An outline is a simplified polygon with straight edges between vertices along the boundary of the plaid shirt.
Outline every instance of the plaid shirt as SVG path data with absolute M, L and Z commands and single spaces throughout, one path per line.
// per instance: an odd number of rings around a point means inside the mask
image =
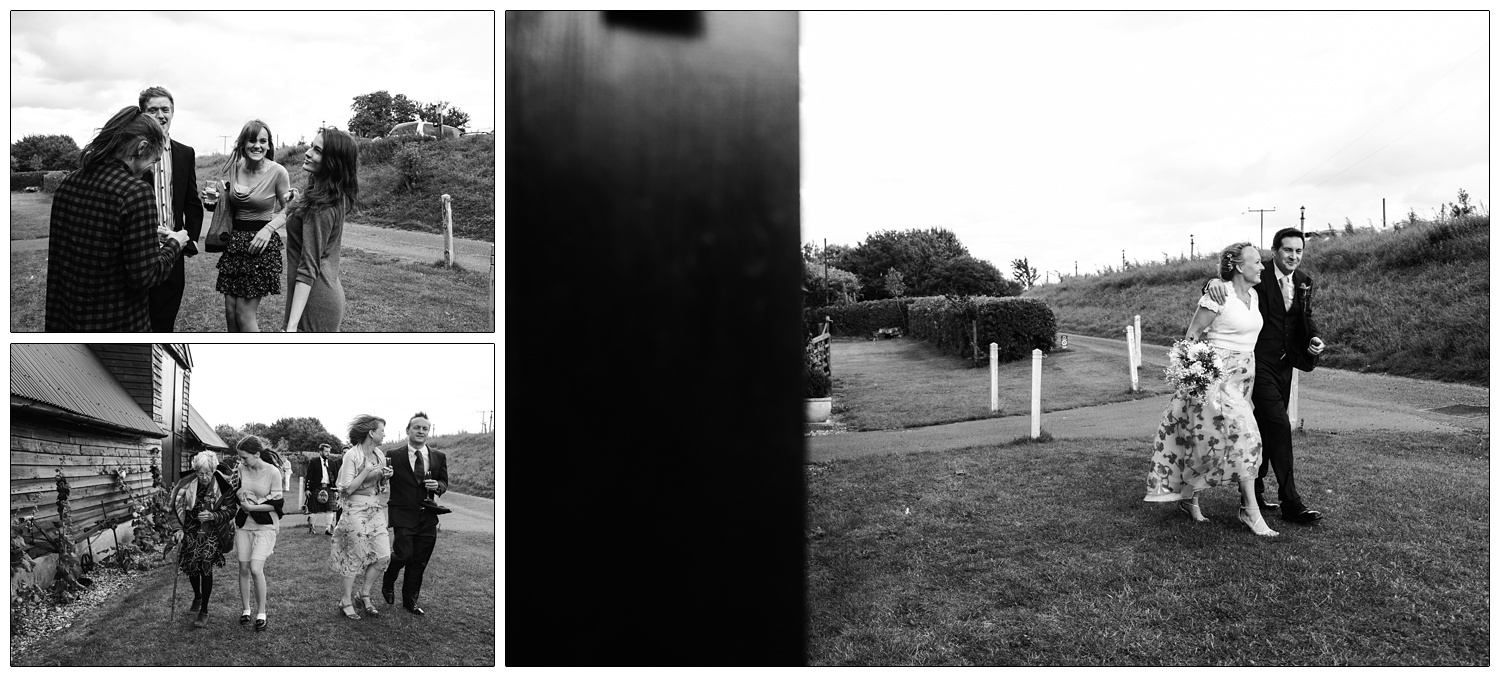
M 152 187 L 131 174 L 125 162 L 112 159 L 75 172 L 63 181 L 55 193 L 51 216 L 45 320 L 45 331 L 86 331 L 149 332 L 148 289 L 168 278 L 181 248 L 173 239 L 159 245 L 156 199 Z

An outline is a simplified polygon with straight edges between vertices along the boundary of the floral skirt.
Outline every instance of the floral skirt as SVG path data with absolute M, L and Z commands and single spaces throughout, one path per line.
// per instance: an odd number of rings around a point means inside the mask
M 237 297 L 254 298 L 280 293 L 283 274 L 283 242 L 279 235 L 273 234 L 265 248 L 258 254 L 250 254 L 250 245 L 257 232 L 237 229 L 230 232 L 231 238 L 216 264 L 219 274 L 215 288 L 220 293 Z
M 222 525 L 211 525 L 205 528 L 201 525 L 195 530 L 184 529 L 183 538 L 180 544 L 179 568 L 185 574 L 191 576 L 211 574 L 213 567 L 224 567 L 226 563 L 225 553 L 219 548 L 219 531 L 225 527 L 233 530 L 232 521 L 227 521 Z
M 384 557 L 390 557 L 391 548 L 387 525 L 386 510 L 375 501 L 373 496 L 355 495 L 346 500 L 343 517 L 334 529 L 331 546 L 332 566 L 334 571 L 345 577 L 361 574 L 366 567 Z
M 1175 394 L 1164 414 L 1154 442 L 1152 466 L 1147 478 L 1147 492 L 1144 500 L 1156 502 L 1182 500 L 1199 490 L 1223 484 L 1237 485 L 1241 480 L 1256 478 L 1262 456 L 1262 439 L 1253 415 L 1253 406 L 1250 399 L 1255 377 L 1255 360 L 1253 351 L 1236 352 L 1214 348 L 1224 360 L 1225 377 L 1214 393 L 1210 393 L 1206 403 Z

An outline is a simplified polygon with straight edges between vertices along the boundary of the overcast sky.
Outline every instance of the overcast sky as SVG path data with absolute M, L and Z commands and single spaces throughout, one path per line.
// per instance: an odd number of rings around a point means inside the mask
M 495 347 L 491 344 L 330 344 L 262 345 L 190 343 L 194 366 L 190 382 L 192 406 L 212 425 L 227 424 L 237 428 L 252 421 L 269 425 L 284 417 L 315 417 L 339 439 L 347 438 L 347 424 L 358 414 L 368 413 L 387 419 L 387 440 L 400 437 L 410 416 L 419 410 L 429 413 L 436 435 L 481 431 L 481 410 L 495 411 Z
M 1306 206 L 1307 228 L 1381 225 L 1381 200 L 1385 197 L 1387 223 L 1403 219 L 1409 208 L 1428 218 L 1440 203 L 1454 201 L 1460 187 L 1488 206 L 1488 17 L 1482 12 L 1145 13 L 802 13 L 801 28 L 803 242 L 856 245 L 876 231 L 939 226 L 954 231 L 972 254 L 1010 273 L 1010 260 L 1026 256 L 1038 270 L 1087 273 L 1128 259 L 1145 262 L 1188 253 L 1190 234 L 1199 249 L 1219 250 L 1235 241 L 1260 242 L 1260 214 L 1246 210 L 1265 209 L 1265 245 L 1277 229 L 1298 224 L 1299 207 Z M 1310 249 L 1307 264 L 1316 271 L 1316 252 Z
M 11 12 L 11 141 L 33 134 L 67 134 L 82 148 L 119 108 L 136 104 L 141 90 L 157 84 L 172 92 L 177 110 L 170 129 L 173 139 L 193 147 L 201 155 L 224 151 L 247 121 L 260 118 L 285 143 L 312 138 L 322 121 L 347 130 L 354 96 L 382 90 L 423 102 L 446 101 L 471 116 L 470 129 L 496 128 L 495 12 L 478 12 Z

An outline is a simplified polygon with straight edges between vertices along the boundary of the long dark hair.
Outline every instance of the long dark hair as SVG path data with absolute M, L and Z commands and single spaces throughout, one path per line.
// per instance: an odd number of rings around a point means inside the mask
M 346 212 L 356 207 L 359 190 L 358 181 L 358 148 L 351 136 L 341 130 L 326 128 L 318 130 L 323 138 L 323 147 L 318 174 L 309 174 L 300 209 L 312 211 L 331 207 Z
M 264 161 L 274 161 L 273 143 L 274 137 L 267 124 L 259 120 L 251 120 L 244 125 L 237 139 L 236 143 L 223 168 L 223 173 L 228 173 L 237 161 L 245 159 L 244 149 L 247 143 L 258 135 L 260 131 L 264 130 L 268 139 L 267 150 Z
M 98 130 L 93 140 L 81 151 L 79 159 L 79 170 L 87 169 L 103 161 L 111 161 L 123 155 L 139 141 L 144 140 L 148 142 L 147 153 L 159 153 L 168 143 L 166 133 L 155 119 L 134 106 L 127 106 L 118 112 Z

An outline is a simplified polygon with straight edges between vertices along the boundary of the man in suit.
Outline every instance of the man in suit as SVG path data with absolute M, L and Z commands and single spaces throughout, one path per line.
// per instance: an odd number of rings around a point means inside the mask
M 1306 507 L 1296 487 L 1293 469 L 1292 425 L 1287 412 L 1293 367 L 1309 373 L 1315 368 L 1325 347 L 1313 316 L 1313 281 L 1307 272 L 1297 269 L 1304 257 L 1305 235 L 1295 228 L 1284 228 L 1273 236 L 1274 275 L 1264 275 L 1256 287 L 1263 325 L 1255 346 L 1256 374 L 1252 394 L 1254 415 L 1263 440 L 1263 459 L 1255 485 L 1257 502 L 1262 512 L 1279 509 L 1283 520 L 1303 524 L 1321 520 L 1321 512 Z M 1264 500 L 1264 482 L 1268 469 L 1274 470 L 1278 485 L 1279 504 Z M 1209 284 L 1210 297 L 1221 304 L 1223 284 Z
M 395 471 L 390 481 L 390 498 L 388 504 L 388 525 L 393 529 L 392 556 L 383 577 L 382 594 L 387 604 L 394 604 L 394 584 L 402 569 L 406 570 L 402 591 L 403 607 L 409 612 L 419 616 L 425 613 L 418 605 L 425 570 L 435 545 L 439 515 L 450 511 L 437 505 L 431 498 L 432 492 L 440 495 L 446 492 L 448 483 L 446 456 L 441 452 L 427 448 L 425 442 L 431 430 L 430 421 L 424 412 L 418 412 L 409 421 L 407 429 L 408 442 L 405 448 L 387 454 L 389 466 Z
M 185 286 L 184 258 L 198 254 L 195 244 L 199 237 L 203 218 L 203 207 L 199 196 L 194 148 L 171 139 L 157 162 L 141 176 L 154 189 L 162 225 L 174 231 L 187 230 L 189 239 L 167 280 L 149 290 L 149 310 L 152 332 L 172 332 L 180 306 Z M 140 92 L 138 104 L 140 109 L 157 120 L 170 139 L 170 126 L 175 113 L 175 100 L 165 88 L 154 86 Z
M 341 464 L 341 458 L 331 456 L 331 445 L 324 443 L 319 445 L 319 458 L 307 464 L 304 486 L 304 503 L 309 509 L 309 532 L 313 530 L 313 515 L 334 513 L 325 528 L 325 535 L 331 535 L 333 530 L 342 514 L 342 510 L 337 508 L 337 479 Z M 319 500 L 320 496 L 327 498 Z

